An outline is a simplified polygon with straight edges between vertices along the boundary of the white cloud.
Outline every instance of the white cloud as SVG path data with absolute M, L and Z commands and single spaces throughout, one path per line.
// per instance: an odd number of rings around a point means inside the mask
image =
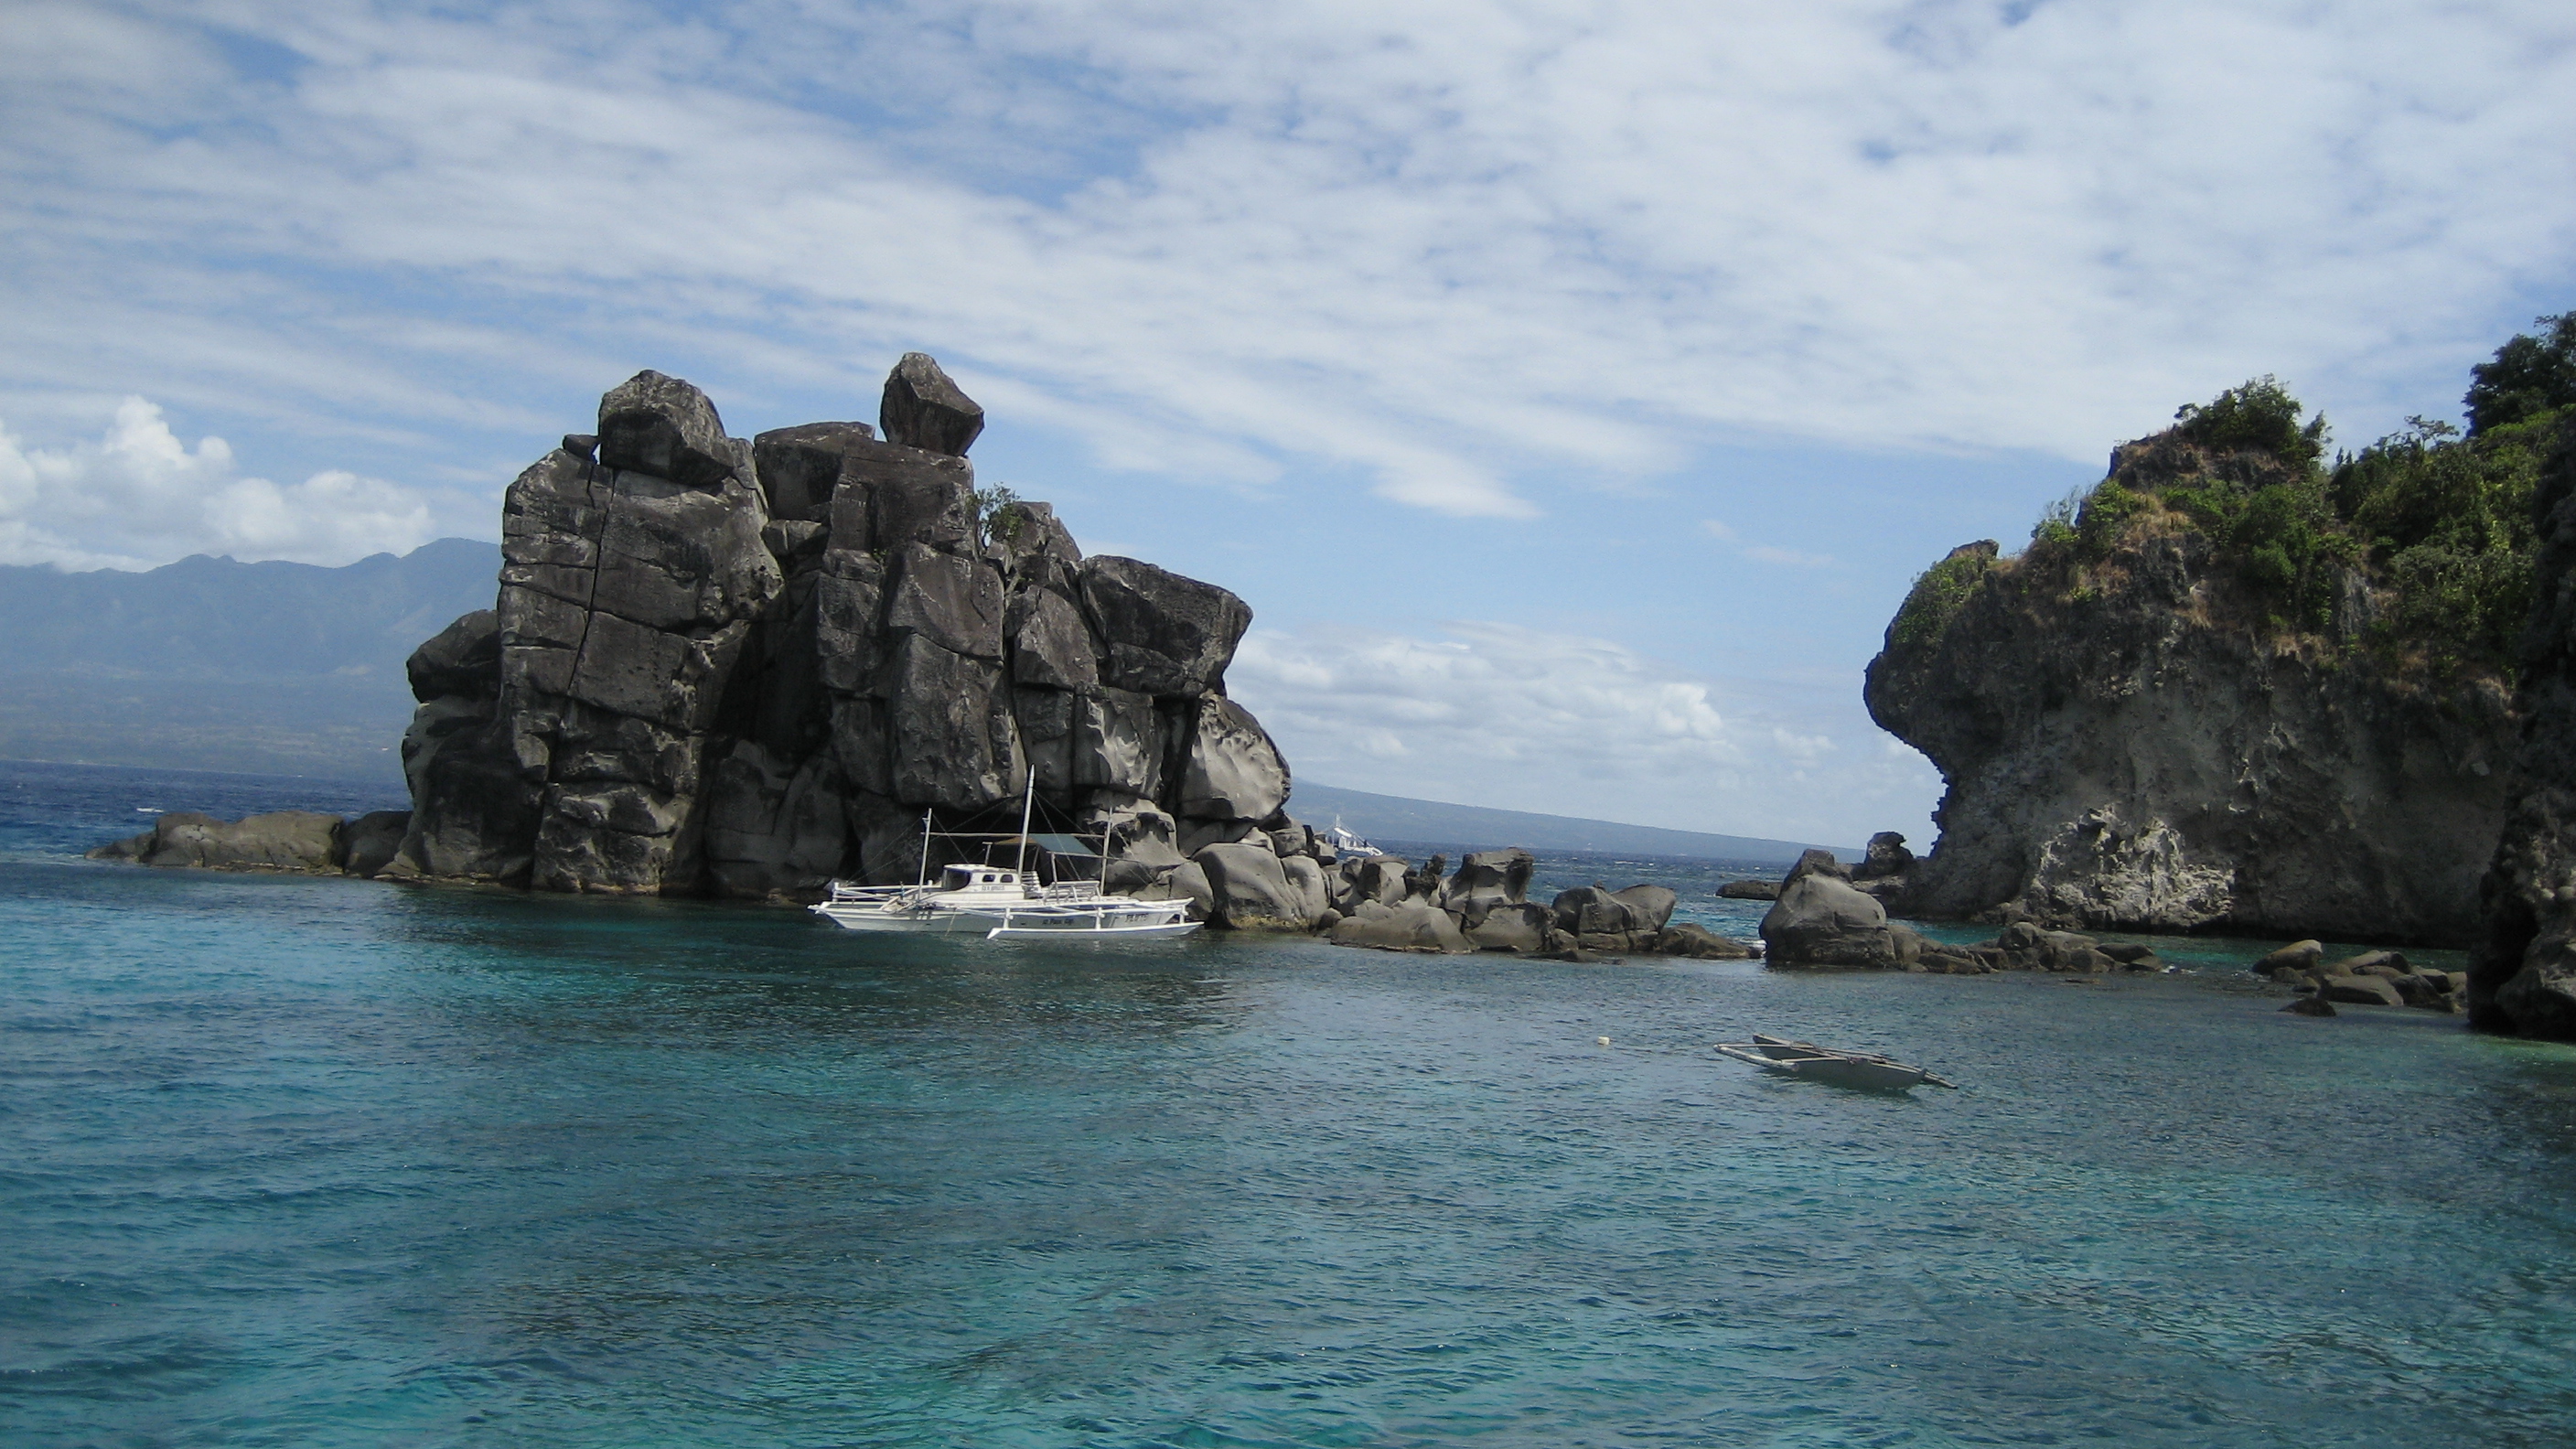
M 0 564 L 52 564 L 69 569 L 149 567 L 191 552 L 227 553 L 246 560 L 281 559 L 337 566 L 379 551 L 406 551 L 433 538 L 431 509 L 420 494 L 380 480 L 332 469 L 291 486 L 237 473 L 232 450 L 221 437 L 203 437 L 192 450 L 172 432 L 159 407 L 139 397 L 127 397 L 99 441 L 60 450 L 32 449 L 0 423 Z
M 1264 720 L 1301 775 L 1350 788 L 1575 816 L 1769 837 L 1859 840 L 1920 808 L 1900 800 L 1922 791 L 1932 772 L 1912 751 L 1845 762 L 1833 737 L 1781 724 L 1775 705 L 1724 685 L 1604 640 L 1488 622 L 1449 621 L 1435 638 L 1342 627 L 1254 631 L 1245 638 L 1229 675 L 1229 689 Z
M 153 19 L 61 1 L 22 9 L 0 212 L 27 246 L 6 357 L 93 389 L 164 376 L 247 405 L 462 415 L 511 408 L 517 369 L 583 369 L 685 345 L 763 383 L 864 380 L 891 349 L 928 343 L 970 381 L 1048 395 L 1121 462 L 1268 472 L 1282 458 L 1362 473 L 1383 496 L 1442 513 L 1527 518 L 1557 495 L 1665 469 L 1710 433 L 1815 438 L 1875 447 L 2039 448 L 2089 460 L 2220 385 L 2275 370 L 2363 421 L 2418 411 L 2568 273 L 2576 236 L 2576 22 L 2564 5 L 2121 3 L 1520 4 L 1489 0 L 1292 3 L 1217 13 L 1170 3 L 760 3 L 694 17 L 636 3 L 550 8 L 228 3 L 222 24 L 292 49 L 299 62 L 246 84 L 180 6 Z

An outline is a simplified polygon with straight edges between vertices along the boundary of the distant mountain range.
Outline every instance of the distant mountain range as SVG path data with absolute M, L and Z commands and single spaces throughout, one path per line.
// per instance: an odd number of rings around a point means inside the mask
M 147 572 L 62 573 L 44 566 L 0 566 L 0 758 L 378 781 L 400 779 L 399 742 L 413 709 L 403 664 L 415 647 L 460 614 L 492 606 L 500 559 L 496 543 L 446 538 L 404 555 L 380 554 L 341 568 L 196 556 Z M 1446 849 L 1499 846 L 1773 862 L 1794 860 L 1804 846 L 1792 842 L 1690 832 L 1384 796 L 1298 780 L 1290 809 L 1302 821 L 1343 824 L 1369 837 Z
M 62 573 L 44 566 L 0 566 L 0 757 L 368 780 L 399 778 L 399 740 L 413 709 L 403 665 L 413 648 L 461 613 L 492 607 L 500 552 L 494 543 L 446 538 L 404 555 L 380 554 L 341 568 L 196 556 L 147 572 Z

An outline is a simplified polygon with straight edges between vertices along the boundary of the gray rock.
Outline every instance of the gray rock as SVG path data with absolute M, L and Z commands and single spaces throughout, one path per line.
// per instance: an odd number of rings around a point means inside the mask
M 1461 918 L 1462 934 L 1476 949 L 1538 955 L 1552 948 L 1552 913 L 1548 907 L 1531 902 L 1488 899 L 1481 910 Z
M 1332 907 L 1322 866 L 1312 859 L 1302 856 L 1279 857 L 1281 870 L 1287 881 L 1298 916 L 1309 927 L 1320 925 L 1323 917 Z
M 1915 857 L 1906 847 L 1904 835 L 1889 831 L 1873 835 L 1867 845 L 1864 859 L 1851 873 L 1854 883 L 1903 875 L 1914 864 Z
M 1389 950 L 1430 953 L 1464 954 L 1477 949 L 1462 933 L 1454 917 L 1429 902 L 1416 899 L 1389 906 L 1370 901 L 1361 903 L 1356 911 L 1332 927 L 1327 938 L 1335 944 Z
M 965 395 L 927 353 L 906 353 L 889 375 L 884 389 L 880 421 L 885 437 L 892 442 L 933 452 L 963 456 L 983 429 L 984 410 Z
M 2320 974 L 2315 979 L 2324 998 L 2334 1002 L 2395 1007 L 2405 1005 L 2405 999 L 2392 981 L 2380 976 L 2339 976 Z
M 1202 698 L 1176 801 L 1180 815 L 1262 821 L 1276 812 L 1288 801 L 1291 786 L 1287 763 L 1256 718 L 1236 703 L 1219 695 Z
M 762 432 L 753 439 L 752 448 L 757 479 L 772 518 L 828 523 L 851 445 L 875 441 L 873 431 L 863 422 L 822 422 Z M 867 548 L 864 524 L 854 536 L 863 541 L 855 546 Z
M 870 548 L 891 556 L 916 543 L 949 552 L 971 552 L 974 539 L 973 471 L 963 459 L 886 443 L 854 441 L 846 445 L 841 482 L 835 493 L 830 523 L 837 547 Z
M 1527 849 L 1514 848 L 1466 853 L 1444 889 L 1442 905 L 1460 915 L 1471 932 L 1493 906 L 1527 902 L 1527 889 L 1535 871 L 1536 859 Z
M 599 464 L 612 469 L 638 471 L 690 488 L 711 488 L 736 475 L 737 457 L 713 404 L 702 391 L 682 380 L 646 369 L 605 395 L 600 402 L 598 432 Z
M 1884 906 L 1834 873 L 1823 869 L 1794 870 L 1760 925 L 1766 963 L 1774 968 L 1841 967 L 1889 968 L 1900 965 Z
M 1752 958 L 1756 953 L 1743 943 L 1719 935 L 1696 923 L 1686 923 L 1664 926 L 1658 935 L 1654 949 L 1660 954 L 1705 959 L 1739 960 Z
M 1140 798 L 1157 798 L 1163 793 L 1163 753 L 1160 720 L 1151 697 L 1120 690 L 1104 688 L 1077 696 L 1073 705 L 1074 723 L 1071 748 L 1073 782 L 1077 787 L 1109 790 Z
M 449 696 L 486 700 L 496 697 L 500 688 L 500 645 L 498 615 L 492 610 L 477 610 L 461 616 L 415 650 L 405 665 L 413 697 L 422 703 Z
M 1949 592 L 1911 597 L 1866 675 L 1865 700 L 1875 721 L 1931 758 L 1946 782 L 1940 841 L 1906 875 L 1903 914 L 1964 920 L 1999 910 L 2078 929 L 2171 932 L 2224 927 L 2239 935 L 2357 934 L 2432 941 L 2466 941 L 2475 928 L 2478 871 L 2497 842 L 2518 720 L 2498 682 L 2426 668 L 2419 655 L 2289 647 L 2244 622 L 2269 606 L 2247 593 L 2237 555 L 2223 538 L 2195 530 L 2152 530 L 2121 541 L 2081 590 L 2045 578 L 2063 556 L 2044 549 L 2011 559 L 1969 549 L 1944 562 Z M 2228 467 L 2240 488 L 2297 481 L 2304 466 L 2242 454 L 2217 459 L 2170 433 L 2123 447 L 2114 472 L 2154 488 Z
M 1731 880 L 1720 885 L 1717 892 L 1722 898 L 1773 901 L 1778 898 L 1779 886 L 1777 882 L 1765 880 Z
M 708 773 L 704 850 L 711 880 L 718 895 L 748 899 L 818 900 L 827 883 L 842 872 L 850 845 L 839 778 L 829 756 L 815 757 L 794 768 L 770 758 L 759 745 L 741 742 Z
M 283 811 L 251 815 L 235 823 L 192 812 L 170 812 L 158 817 L 151 832 L 89 852 L 92 859 L 135 859 L 144 865 L 166 868 L 188 867 L 224 870 L 322 874 L 340 874 L 345 860 L 343 817 L 315 812 Z
M 2257 973 L 2269 975 L 2286 968 L 2303 973 L 2319 965 L 2323 960 L 2324 948 L 2320 942 L 2313 940 L 2301 940 L 2273 950 L 2258 960 L 2251 969 Z
M 1678 895 L 1664 886 L 1639 883 L 1615 893 L 1615 897 L 1628 908 L 1631 932 L 1659 932 L 1665 928 L 1678 904 Z
M 1249 608 L 1231 592 L 1130 559 L 1098 555 L 1081 562 L 1080 599 L 1086 616 L 1108 647 L 1101 676 L 1109 686 L 1160 696 L 1199 695 L 1222 687 L 1223 673 L 1252 617 Z
M 343 829 L 342 868 L 347 875 L 373 878 L 393 862 L 409 829 L 411 811 L 376 811 L 360 815 Z
M 2310 996 L 2291 1001 L 2281 1008 L 2282 1012 L 2318 1017 L 2332 1017 L 2338 1014 L 2331 1002 L 2322 996 Z
M 1016 729 L 998 663 L 964 658 L 915 633 L 897 645 L 888 671 L 887 702 L 892 755 L 892 794 L 896 799 L 956 810 L 978 810 L 1018 795 L 1024 782 Z
M 1006 597 L 1000 572 L 982 561 L 942 552 L 915 542 L 902 551 L 895 589 L 887 605 L 886 628 L 889 635 L 918 634 L 944 650 L 970 658 L 999 662 L 1004 657 L 1002 628 Z
M 1336 903 L 1349 916 L 1358 902 L 1371 901 L 1390 905 L 1405 898 L 1408 863 L 1395 857 L 1379 856 L 1375 857 L 1355 857 L 1342 862 L 1340 871 L 1345 883 L 1344 891 Z
M 1019 682 L 1072 691 L 1094 691 L 1100 686 L 1095 649 L 1080 611 L 1066 598 L 1050 590 L 1040 589 L 1016 595 L 1011 604 L 1009 627 L 1014 678 Z

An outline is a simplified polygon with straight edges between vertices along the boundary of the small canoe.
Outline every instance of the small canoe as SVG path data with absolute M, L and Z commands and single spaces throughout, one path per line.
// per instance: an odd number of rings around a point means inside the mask
M 1836 1050 L 1807 1043 L 1756 1034 L 1750 1043 L 1718 1043 L 1716 1049 L 1722 1054 L 1778 1074 L 1841 1086 L 1877 1090 L 1904 1090 L 1924 1084 L 1953 1089 L 1958 1085 L 1921 1067 L 1900 1063 L 1880 1054 Z

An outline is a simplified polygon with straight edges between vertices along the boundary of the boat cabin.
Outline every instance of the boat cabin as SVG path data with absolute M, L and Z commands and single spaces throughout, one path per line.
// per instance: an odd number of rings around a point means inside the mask
M 951 864 L 944 867 L 936 890 L 944 893 L 961 891 L 1021 893 L 1023 889 L 1020 875 L 1016 871 L 987 865 Z

